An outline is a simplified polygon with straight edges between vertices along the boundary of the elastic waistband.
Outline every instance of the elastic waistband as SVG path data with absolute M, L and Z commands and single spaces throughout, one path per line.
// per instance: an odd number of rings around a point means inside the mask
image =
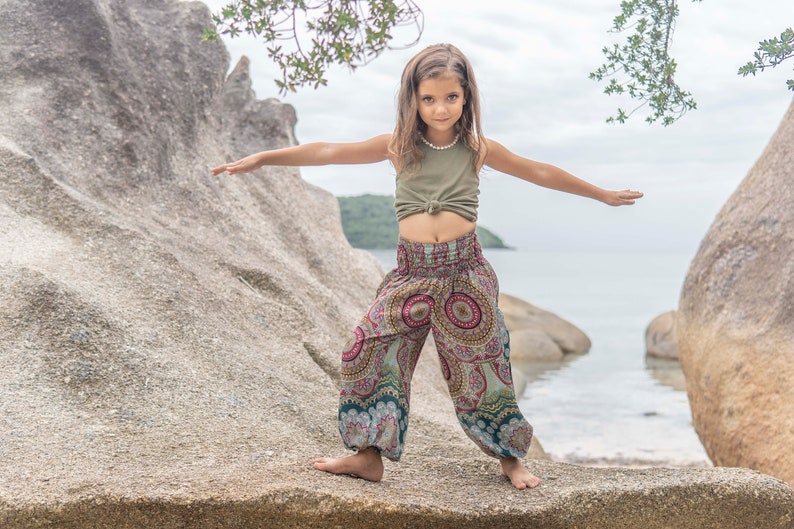
M 473 231 L 454 240 L 441 243 L 420 243 L 399 237 L 397 253 L 398 269 L 404 270 L 419 267 L 431 267 L 452 264 L 463 260 L 478 259 L 482 256 L 482 250 L 475 232 Z

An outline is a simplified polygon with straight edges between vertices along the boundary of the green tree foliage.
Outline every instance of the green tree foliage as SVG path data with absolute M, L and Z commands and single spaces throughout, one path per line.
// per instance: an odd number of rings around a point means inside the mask
M 352 247 L 367 249 L 389 249 L 396 248 L 399 232 L 394 209 L 394 196 L 369 194 L 360 196 L 344 197 L 338 197 L 343 230 Z M 477 226 L 477 232 L 478 238 L 482 246 L 488 248 L 507 248 L 503 241 L 496 235 L 484 228 Z
M 779 38 L 775 37 L 760 42 L 758 51 L 754 53 L 754 59 L 738 69 L 738 73 L 743 76 L 753 75 L 768 68 L 773 68 L 785 60 L 794 56 L 794 28 L 788 28 L 781 33 Z M 789 79 L 786 84 L 790 90 L 794 90 L 794 79 Z
M 343 230 L 352 247 L 370 249 L 383 249 L 396 247 L 399 234 L 394 208 L 394 197 L 385 195 L 367 195 L 348 197 L 338 197 Z
M 606 57 L 606 62 L 590 75 L 591 79 L 598 81 L 609 80 L 603 91 L 607 94 L 626 94 L 642 103 L 630 112 L 618 107 L 617 114 L 606 119 L 610 123 L 623 123 L 639 109 L 648 106 L 650 110 L 645 119 L 649 124 L 660 120 L 664 126 L 672 124 L 688 110 L 697 108 L 690 92 L 681 89 L 675 80 L 677 63 L 669 53 L 676 19 L 679 12 L 676 0 L 623 0 L 621 4 L 621 13 L 614 18 L 612 32 L 620 32 L 630 28 L 634 30 L 623 44 L 614 44 L 610 47 L 604 47 L 602 51 Z
M 339 64 L 354 68 L 366 64 L 390 47 L 393 29 L 400 26 L 415 25 L 418 34 L 412 45 L 418 41 L 423 29 L 423 14 L 412 0 L 232 0 L 219 13 L 212 15 L 216 27 L 205 30 L 204 40 L 217 40 L 220 35 L 238 36 L 242 33 L 254 35 L 265 44 L 268 55 L 281 70 L 283 78 L 275 80 L 281 95 L 305 85 L 311 85 L 315 88 L 327 84 L 325 73 L 330 65 Z
M 613 20 L 612 33 L 633 30 L 622 44 L 615 44 L 602 48 L 607 61 L 591 74 L 590 78 L 599 82 L 606 81 L 604 92 L 608 94 L 624 94 L 641 103 L 630 112 L 618 107 L 616 115 L 606 118 L 609 123 L 623 123 L 637 111 L 647 106 L 649 110 L 644 120 L 650 123 L 660 121 L 665 126 L 672 124 L 689 110 L 696 109 L 696 103 L 691 93 L 682 89 L 675 80 L 677 63 L 670 53 L 676 18 L 679 14 L 678 3 L 674 0 L 625 0 L 620 3 L 621 11 Z M 739 74 L 745 76 L 774 67 L 793 55 L 794 31 L 790 28 L 777 37 L 760 42 L 758 51 L 754 55 L 754 60 L 739 68 Z M 794 91 L 794 80 L 787 80 L 787 86 Z

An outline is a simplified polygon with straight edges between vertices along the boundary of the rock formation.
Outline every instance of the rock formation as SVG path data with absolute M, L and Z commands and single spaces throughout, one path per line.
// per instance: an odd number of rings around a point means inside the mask
M 646 354 L 651 357 L 674 360 L 678 358 L 676 335 L 675 327 L 676 311 L 667 311 L 654 318 L 649 324 L 645 334 Z
M 425 355 L 414 378 L 410 443 L 403 464 L 387 466 L 386 481 L 377 484 L 319 473 L 308 464 L 312 456 L 341 453 L 335 425 L 338 350 L 381 279 L 378 265 L 367 254 L 351 249 L 344 240 L 334 197 L 304 182 L 295 169 L 273 168 L 242 177 L 209 177 L 212 165 L 256 150 L 293 144 L 294 109 L 273 100 L 255 100 L 244 61 L 225 79 L 229 61 L 223 45 L 199 42 L 210 15 L 201 3 L 170 0 L 5 0 L 0 4 L 0 294 L 0 526 L 4 529 L 66 528 L 289 527 L 492 527 L 499 524 L 545 527 L 790 527 L 794 516 L 792 490 L 777 479 L 746 470 L 589 469 L 540 461 L 529 464 L 546 482 L 536 492 L 514 492 L 496 472 L 496 463 L 482 454 L 462 435 L 433 358 Z
M 794 321 L 794 146 L 794 107 L 794 102 L 761 156 L 715 219 L 689 269 L 681 294 L 677 324 L 679 357 L 685 373 L 695 427 L 712 461 L 718 465 L 751 467 L 794 483 Z
M 501 293 L 499 297 L 499 306 L 504 314 L 506 325 L 510 331 L 511 347 L 511 358 L 517 360 L 548 361 L 560 361 L 566 353 L 585 353 L 590 350 L 591 343 L 586 334 L 569 322 L 554 314 L 513 296 Z

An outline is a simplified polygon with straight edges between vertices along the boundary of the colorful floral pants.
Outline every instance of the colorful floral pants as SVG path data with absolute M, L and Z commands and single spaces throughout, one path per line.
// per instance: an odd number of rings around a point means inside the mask
M 378 290 L 374 303 L 355 329 L 342 354 L 342 383 L 339 412 L 339 429 L 345 445 L 354 451 L 373 447 L 388 459 L 397 460 L 401 457 L 408 420 L 411 380 L 419 355 L 428 333 L 432 330 L 442 368 L 459 422 L 468 436 L 486 453 L 497 458 L 526 455 L 532 438 L 532 428 L 519 411 L 513 387 L 509 359 L 509 336 L 502 315 L 497 306 L 498 284 L 494 271 L 483 256 L 475 234 L 471 233 L 449 242 L 436 244 L 421 244 L 400 238 L 397 257 L 399 266 L 387 274 Z

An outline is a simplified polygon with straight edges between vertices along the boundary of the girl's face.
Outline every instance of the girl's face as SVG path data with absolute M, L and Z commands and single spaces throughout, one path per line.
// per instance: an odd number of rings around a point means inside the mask
M 465 102 L 465 91 L 454 74 L 448 73 L 437 77 L 423 80 L 419 83 L 417 91 L 417 106 L 420 117 L 427 127 L 426 139 L 436 145 L 446 145 L 452 142 L 456 133 L 455 125 L 462 115 Z

